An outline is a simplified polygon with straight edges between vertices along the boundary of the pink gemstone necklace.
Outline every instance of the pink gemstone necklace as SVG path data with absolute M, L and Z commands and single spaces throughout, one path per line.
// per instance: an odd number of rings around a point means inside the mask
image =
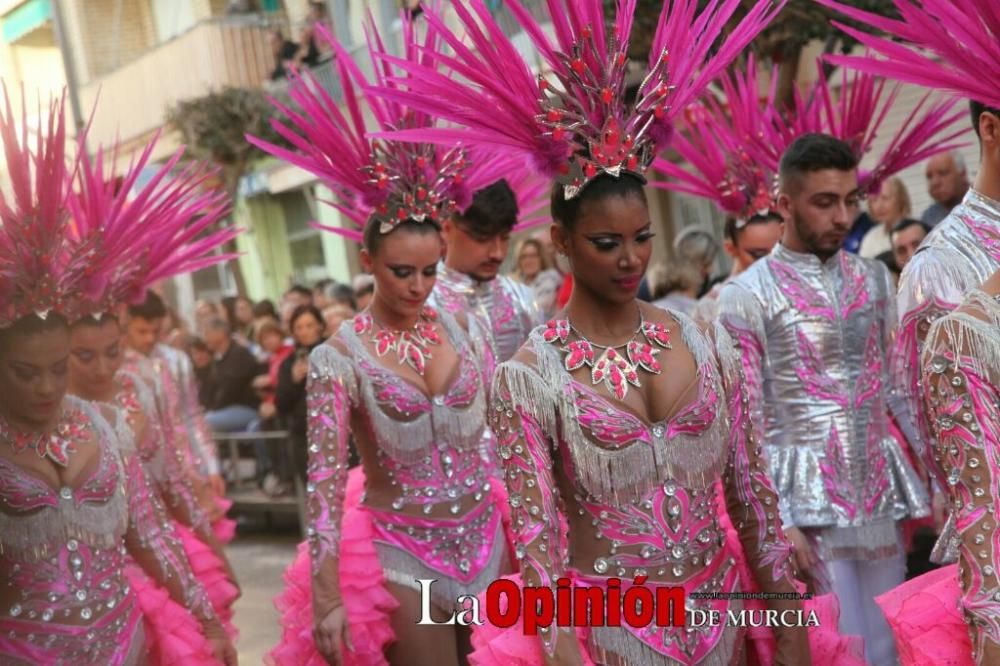
M 663 368 L 656 357 L 662 349 L 672 349 L 669 330 L 665 325 L 646 321 L 640 311 L 640 324 L 627 342 L 619 345 L 601 345 L 592 342 L 566 319 L 549 321 L 542 339 L 551 344 L 558 342 L 562 344 L 564 366 L 569 373 L 585 365 L 591 367 L 591 380 L 593 385 L 604 383 L 608 391 L 619 400 L 624 400 L 631 385 L 640 388 L 639 369 L 654 374 L 660 374 Z M 571 331 L 580 339 L 566 344 Z M 604 351 L 598 357 L 594 348 Z
M 433 357 L 427 347 L 440 344 L 441 340 L 435 325 L 438 318 L 436 311 L 429 307 L 424 307 L 413 329 L 402 331 L 388 328 L 377 322 L 369 312 L 365 312 L 355 317 L 354 328 L 356 334 L 361 335 L 372 333 L 371 340 L 378 358 L 392 352 L 396 353 L 398 363 L 408 365 L 422 377 L 425 373 L 427 360 Z
M 7 441 L 16 455 L 26 450 L 32 450 L 41 458 L 46 458 L 63 467 L 67 467 L 69 463 L 69 456 L 77 450 L 77 442 L 85 440 L 87 435 L 88 422 L 83 412 L 72 411 L 62 414 L 58 424 L 53 430 L 41 433 L 20 431 L 0 415 L 0 439 Z

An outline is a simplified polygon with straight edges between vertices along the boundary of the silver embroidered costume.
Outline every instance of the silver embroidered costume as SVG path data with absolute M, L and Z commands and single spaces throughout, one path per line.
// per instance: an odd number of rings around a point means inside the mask
M 927 515 L 927 495 L 890 428 L 890 410 L 902 424 L 910 419 L 901 399 L 889 391 L 887 353 L 895 328 L 894 296 L 888 272 L 881 264 L 841 252 L 824 263 L 813 255 L 791 252 L 779 244 L 774 251 L 724 287 L 719 302 L 722 321 L 741 347 L 750 382 L 754 385 L 757 416 L 765 421 L 765 448 L 780 501 L 781 518 L 786 526 L 836 528 L 824 531 L 828 558 L 880 557 L 897 553 L 896 520 Z
M 462 313 L 468 316 L 474 314 L 482 320 L 492 335 L 492 350 L 497 363 L 503 362 L 511 358 L 526 340 L 534 327 L 541 323 L 542 316 L 537 306 L 531 289 L 506 276 L 500 276 L 488 282 L 479 282 L 467 275 L 446 267 L 443 262 L 439 265 L 437 281 L 428 305 L 453 314 Z

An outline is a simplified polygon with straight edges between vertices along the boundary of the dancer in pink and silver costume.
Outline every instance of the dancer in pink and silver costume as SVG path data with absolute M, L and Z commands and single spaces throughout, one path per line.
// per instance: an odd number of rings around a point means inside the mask
M 368 140 L 361 107 L 349 104 L 346 116 L 312 81 L 296 80 L 289 92 L 295 107 L 279 105 L 287 121 L 274 125 L 296 149 L 291 151 L 250 139 L 266 150 L 321 177 L 340 198 L 335 205 L 364 230 L 336 230 L 363 243 L 362 262 L 377 284 L 371 305 L 312 352 L 307 386 L 309 419 L 308 544 L 286 574 L 286 590 L 277 600 L 284 628 L 282 643 L 268 655 L 277 664 L 321 663 L 458 665 L 469 650 L 467 630 L 450 626 L 420 626 L 421 600 L 417 579 L 437 579 L 430 592 L 434 618 L 450 617 L 460 594 L 479 594 L 493 580 L 510 571 L 510 558 L 502 522 L 502 507 L 481 457 L 488 383 L 493 371 L 490 334 L 476 319 L 427 307 L 443 250 L 439 223 L 469 204 L 471 192 L 498 177 L 487 162 L 476 162 L 461 149 Z M 427 114 L 375 98 L 367 89 L 362 99 L 381 130 L 432 125 Z M 331 40 L 344 99 L 354 100 L 365 79 L 341 44 Z M 403 32 L 408 62 L 421 58 L 422 48 L 433 49 L 437 31 L 429 29 L 419 45 L 408 18 Z M 389 66 L 379 60 L 386 52 L 376 32 L 368 26 L 378 86 L 388 86 Z M 353 437 L 363 465 L 364 497 L 359 500 L 362 469 L 347 474 L 348 438 Z
M 866 71 L 945 90 L 969 99 L 973 125 L 980 143 L 980 166 L 976 181 L 961 204 L 929 234 L 901 275 L 899 290 L 900 333 L 894 350 L 893 380 L 898 390 L 908 398 L 921 426 L 918 447 L 939 491 L 949 494 L 949 515 L 931 558 L 943 564 L 961 559 L 962 606 L 973 637 L 971 658 L 982 665 L 995 662 L 999 608 L 990 596 L 997 584 L 990 551 L 975 539 L 993 540 L 983 528 L 977 506 L 996 499 L 997 489 L 976 486 L 968 468 L 974 450 L 991 451 L 989 413 L 982 410 L 983 388 L 966 397 L 978 406 L 968 412 L 981 436 L 967 433 L 968 422 L 953 425 L 946 411 L 956 409 L 955 401 L 928 394 L 931 385 L 939 388 L 943 374 L 958 382 L 989 376 L 991 360 L 989 345 L 976 346 L 986 357 L 968 357 L 961 345 L 948 349 L 951 359 L 946 369 L 929 373 L 925 361 L 938 353 L 938 344 L 953 344 L 928 336 L 935 321 L 962 303 L 964 298 L 1000 268 L 1000 94 L 995 83 L 1000 74 L 1000 14 L 991 0 L 967 0 L 958 4 L 944 0 L 895 0 L 900 19 L 885 19 L 830 0 L 820 1 L 850 17 L 883 31 L 895 40 L 840 26 L 879 55 L 835 58 L 837 62 Z M 940 569 L 907 583 L 884 597 L 883 609 L 895 629 L 904 664 L 926 663 L 942 646 L 919 642 L 931 652 L 910 649 L 914 626 L 928 628 L 925 638 L 941 635 L 930 629 L 956 601 L 954 583 Z M 942 332 L 961 329 L 962 322 L 976 331 L 967 315 L 942 326 Z M 968 307 L 985 316 L 993 312 L 981 298 Z M 940 595 L 937 611 L 926 602 Z M 950 397 L 963 392 L 957 383 Z
M 548 2 L 556 36 L 555 43 L 516 1 L 509 7 L 558 81 L 538 80 L 479 0 L 455 6 L 468 47 L 432 10 L 424 13 L 457 56 L 440 56 L 462 76 L 452 80 L 416 64 L 406 69 L 416 81 L 405 91 L 377 92 L 463 126 L 392 133 L 389 138 L 465 142 L 528 155 L 537 169 L 552 180 L 553 242 L 571 261 L 575 289 L 565 312 L 534 332 L 513 359 L 499 366 L 490 413 L 505 469 L 523 585 L 554 587 L 562 576 L 577 586 L 607 588 L 612 577 L 646 576 L 653 587 L 683 586 L 691 608 L 722 612 L 740 607 L 732 597 L 694 599 L 693 592 L 736 592 L 757 584 L 765 591 L 795 593 L 790 546 L 782 533 L 775 495 L 759 454 L 759 434 L 744 405 L 748 399 L 738 354 L 721 326 L 706 335 L 684 316 L 640 304 L 635 297 L 651 251 L 651 223 L 643 189 L 644 173 L 658 150 L 665 148 L 676 118 L 763 27 L 780 4 L 757 3 L 712 56 L 709 50 L 738 3 L 713 3 L 700 15 L 693 1 L 666 4 L 653 41 L 649 70 L 633 104 L 625 102 L 624 76 L 634 3 L 619 2 L 616 25 L 605 28 L 602 2 Z M 732 664 L 759 653 L 766 664 L 857 663 L 859 646 L 833 632 L 781 629 L 765 633 L 756 649 L 747 647 L 746 635 L 737 627 L 664 627 L 653 625 L 640 628 L 543 629 L 537 639 L 487 625 L 474 631 L 473 663 Z M 740 535 L 731 539 L 720 514 L 724 500 Z M 797 598 L 767 601 L 774 610 L 802 608 Z M 752 576 L 742 581 L 738 564 L 745 550 Z
M 842 626 L 847 633 L 865 635 L 867 659 L 878 665 L 895 661 L 891 635 L 872 597 L 902 582 L 905 575 L 905 556 L 898 521 L 928 514 L 926 491 L 906 454 L 905 432 L 911 441 L 917 429 L 905 400 L 890 388 L 889 355 L 895 330 L 895 288 L 883 264 L 848 255 L 840 248 L 863 196 L 878 189 L 882 180 L 934 153 L 948 149 L 962 115 L 951 100 L 929 104 L 927 97 L 898 129 L 872 171 L 859 174 L 856 167 L 871 145 L 900 89 L 866 74 L 845 75 L 838 100 L 822 71 L 808 97 L 798 97 L 787 122 L 775 108 L 762 112 L 763 122 L 748 122 L 737 140 L 746 163 L 782 177 L 778 200 L 770 204 L 786 219 L 782 242 L 766 257 L 724 287 L 718 300 L 719 317 L 740 346 L 753 390 L 755 414 L 767 424 L 766 448 L 786 530 L 795 545 L 800 567 L 808 571 L 815 591 L 835 591 L 843 608 Z
M 83 316 L 71 324 L 70 391 L 82 399 L 118 405 L 132 428 L 145 471 L 161 501 L 167 507 L 191 565 L 231 637 L 235 637 L 231 606 L 240 594 L 229 562 L 195 491 L 192 463 L 173 442 L 174 432 L 160 410 L 160 378 L 148 360 L 132 360 L 125 369 L 124 341 L 116 312 L 129 301 L 142 299 L 151 283 L 232 258 L 212 252 L 238 233 L 229 227 L 196 241 L 190 241 L 219 222 L 227 211 L 222 192 L 201 193 L 211 173 L 194 166 L 173 172 L 184 151 L 177 151 L 142 188 L 136 186 L 137 177 L 145 170 L 156 142 L 151 143 L 120 179 L 107 178 L 102 158 L 81 158 L 69 203 L 76 238 L 125 257 L 110 276 L 93 276 L 98 283 L 84 291 L 97 295 L 85 306 L 94 316 Z M 163 652 L 185 642 L 175 638 L 177 628 L 184 626 L 183 610 L 153 599 L 163 599 L 162 591 L 142 579 L 142 574 L 131 567 L 130 576 L 140 591 L 149 639 L 156 638 L 153 663 L 172 663 L 173 656 Z
M 0 661 L 6 664 L 138 664 L 146 661 L 140 607 L 125 571 L 129 558 L 195 618 L 199 633 L 209 640 L 204 652 L 227 664 L 236 664 L 236 655 L 201 586 L 194 577 L 155 492 L 144 473 L 131 431 L 121 411 L 67 397 L 69 336 L 66 322 L 88 312 L 86 303 L 99 293 L 100 276 L 110 277 L 122 258 L 115 249 L 74 237 L 67 205 L 71 171 L 65 157 L 64 109 L 61 104 L 49 106 L 47 123 L 32 142 L 26 130 L 16 131 L 8 103 L 0 127 L 14 197 L 0 196 L 0 391 L 5 397 L 0 407 L 0 501 Z

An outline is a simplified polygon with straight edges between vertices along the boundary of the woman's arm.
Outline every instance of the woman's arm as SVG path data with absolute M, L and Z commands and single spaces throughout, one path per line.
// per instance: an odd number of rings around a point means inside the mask
M 510 382 L 542 382 L 528 367 L 521 364 L 503 364 L 494 383 L 492 402 L 489 411 L 508 490 L 515 544 L 515 552 L 524 586 L 556 586 L 558 579 L 565 575 L 566 552 L 563 539 L 563 519 L 560 513 L 558 491 L 552 473 L 551 440 L 534 411 L 546 407 L 512 399 Z M 572 628 L 538 628 L 545 664 L 583 664 L 578 641 Z
M 351 397 L 355 394 L 354 377 L 349 361 L 330 345 L 323 345 L 314 352 L 309 370 L 307 396 L 309 453 L 308 458 L 308 538 L 310 545 L 315 640 L 320 651 L 331 663 L 344 663 L 336 656 L 342 654 L 342 645 L 349 641 L 339 581 L 339 547 L 348 469 L 351 407 Z

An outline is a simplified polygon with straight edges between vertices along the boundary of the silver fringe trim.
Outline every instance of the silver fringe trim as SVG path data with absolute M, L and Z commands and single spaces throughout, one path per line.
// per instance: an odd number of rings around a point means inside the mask
M 95 548 L 110 548 L 118 546 L 127 528 L 128 509 L 124 489 L 124 467 L 121 456 L 135 449 L 132 433 L 121 411 L 116 409 L 111 416 L 117 420 L 114 430 L 105 418 L 97 405 L 68 395 L 66 399 L 70 407 L 83 410 L 96 429 L 99 444 L 110 449 L 99 454 L 111 456 L 111 464 L 116 465 L 119 482 L 117 491 L 108 502 L 101 504 L 86 503 L 78 506 L 74 499 L 60 499 L 57 507 L 46 507 L 33 513 L 12 515 L 0 512 L 0 552 L 21 559 L 46 559 L 58 553 L 69 539 L 75 539 Z
M 901 531 L 897 523 L 891 522 L 879 522 L 853 527 L 829 527 L 816 529 L 815 535 L 820 551 L 820 558 L 825 561 L 848 559 L 881 559 L 894 556 L 902 552 L 902 540 Z
M 972 364 L 972 369 L 979 375 L 995 378 L 1000 372 L 1000 303 L 995 299 L 980 291 L 976 290 L 969 294 L 963 304 L 969 311 L 955 311 L 935 322 L 930 330 L 921 357 L 921 368 L 927 368 L 943 347 L 953 353 L 961 353 L 964 365 Z
M 470 583 L 466 584 L 451 578 L 439 571 L 427 565 L 416 556 L 396 546 L 375 540 L 373 541 L 385 580 L 415 591 L 422 591 L 417 579 L 432 579 L 436 581 L 431 588 L 431 601 L 446 613 L 463 610 L 463 605 L 457 603 L 458 597 L 464 595 L 476 596 L 483 592 L 489 584 L 511 571 L 511 566 L 501 525 L 499 524 L 494 536 L 492 551 L 484 567 Z
M 365 372 L 356 372 L 360 380 L 360 396 L 375 438 L 380 448 L 393 459 L 404 465 L 413 465 L 422 461 L 436 443 L 442 442 L 459 451 L 471 451 L 479 448 L 485 427 L 485 390 L 480 386 L 471 404 L 457 409 L 432 402 L 432 411 L 417 416 L 411 420 L 398 420 L 385 412 L 376 397 L 374 382 Z M 441 320 L 459 357 L 471 352 L 464 333 L 451 316 L 441 312 Z M 324 345 L 317 349 L 329 348 L 322 358 L 328 370 L 343 376 L 348 372 L 354 372 L 352 363 L 329 345 Z M 378 363 L 352 329 L 344 328 L 340 337 L 354 357 L 367 357 L 370 363 Z M 358 394 L 357 390 L 351 397 L 356 400 Z
M 514 404 L 526 409 L 534 416 L 545 433 L 555 441 L 561 436 L 570 453 L 578 482 L 596 500 L 619 506 L 641 499 L 657 485 L 670 481 L 689 488 L 702 489 L 713 483 L 719 476 L 729 452 L 728 421 L 725 406 L 725 392 L 718 377 L 715 353 L 706 337 L 690 319 L 682 315 L 674 314 L 686 344 L 693 354 L 700 372 L 713 372 L 719 400 L 715 423 L 705 432 L 696 436 L 680 435 L 668 441 L 664 435 L 653 437 L 651 446 L 633 444 L 622 449 L 603 448 L 586 436 L 579 422 L 579 413 L 573 396 L 572 377 L 565 369 L 559 349 L 542 340 L 540 329 L 533 332 L 529 341 L 536 357 L 536 368 L 513 360 L 503 364 L 496 381 L 506 384 Z
M 627 629 L 620 627 L 592 627 L 588 646 L 592 649 L 591 656 L 596 662 L 608 666 L 687 666 L 687 662 L 678 661 L 663 654 L 631 634 Z M 731 666 L 739 662 L 745 647 L 744 628 L 727 626 L 723 630 L 715 649 L 699 662 L 697 666 Z M 735 607 L 731 607 L 736 613 L 740 612 Z

